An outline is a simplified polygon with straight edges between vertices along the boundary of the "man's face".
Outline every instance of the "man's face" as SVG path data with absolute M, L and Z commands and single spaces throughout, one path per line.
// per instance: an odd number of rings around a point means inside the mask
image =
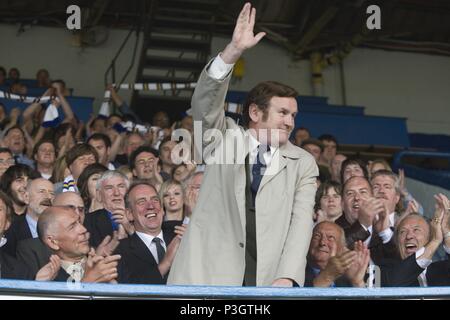
M 154 115 L 153 120 L 153 125 L 158 127 L 161 128 L 165 128 L 170 126 L 169 118 L 165 112 L 158 112 Z
M 12 183 L 10 189 L 11 187 L 11 193 L 13 202 L 20 206 L 25 206 L 27 202 L 27 193 L 26 189 L 28 182 L 28 176 L 23 176 L 16 178 Z
M 370 186 L 368 182 L 365 178 L 359 177 L 353 177 L 344 187 L 342 200 L 343 204 L 343 208 L 345 216 L 348 222 L 353 223 L 358 219 L 360 209 L 363 202 L 365 200 L 372 196 L 372 191 Z
M 125 208 L 124 198 L 127 191 L 127 185 L 125 179 L 121 177 L 117 176 L 110 177 L 112 178 L 107 179 L 102 182 L 100 190 L 98 190 L 99 198 L 105 208 L 110 211 L 114 211 L 117 208 Z
M 152 153 L 146 152 L 142 152 L 136 157 L 135 162 L 135 167 L 133 170 L 133 174 L 140 179 L 149 179 L 153 178 L 154 174 L 153 173 L 155 164 L 156 166 L 157 159 Z
M 19 154 L 23 153 L 25 146 L 25 141 L 24 136 L 21 130 L 19 129 L 12 129 L 8 134 L 6 137 L 6 142 L 7 146 L 13 153 L 14 154 Z
M 314 144 L 307 144 L 303 146 L 303 150 L 304 149 L 310 153 L 314 158 L 316 161 L 317 163 L 319 160 L 321 155 L 321 151 L 320 147 Z
M 40 164 L 48 165 L 52 165 L 55 161 L 56 156 L 55 155 L 55 150 L 54 146 L 50 143 L 42 143 L 39 147 L 35 156 L 35 160 Z
M 73 210 L 69 210 L 62 210 L 58 218 L 59 225 L 55 237 L 59 250 L 65 257 L 74 258 L 76 259 L 87 255 L 90 249 L 89 242 L 89 234 L 84 226 L 83 226 L 80 215 Z
M 47 208 L 51 206 L 54 198 L 54 189 L 53 184 L 49 181 L 43 178 L 39 178 L 32 181 L 29 187 L 28 192 L 28 204 L 29 210 L 33 212 L 34 214 L 39 215 Z
M 339 228 L 335 225 L 331 223 L 322 223 L 314 229 L 310 245 L 309 251 L 309 255 L 312 260 L 314 265 L 322 266 L 322 269 L 327 264 L 329 259 L 334 256 L 341 253 L 343 247 L 341 243 L 342 234 Z
M 99 163 L 104 164 L 102 165 L 107 165 L 108 163 L 109 156 L 110 152 L 110 148 L 107 148 L 105 143 L 102 139 L 98 140 L 91 139 L 89 142 L 90 145 L 95 148 L 98 154 L 99 158 Z
M 94 154 L 89 153 L 91 154 L 87 154 L 77 157 L 69 167 L 70 170 L 75 181 L 76 181 L 81 174 L 85 168 L 91 164 L 94 164 L 96 161 Z
M 81 224 L 82 222 L 83 224 L 85 217 L 85 210 L 84 203 L 81 197 L 78 193 L 72 192 L 64 192 L 55 197 L 53 204 L 55 206 L 62 206 L 70 209 L 77 213 L 80 217 Z
M 372 180 L 372 187 L 375 198 L 381 198 L 387 207 L 390 213 L 394 212 L 396 205 L 400 199 L 400 194 L 397 193 L 395 187 L 395 181 L 389 176 L 380 175 L 376 177 Z
M 108 128 L 112 128 L 115 124 L 120 122 L 123 120 L 120 117 L 116 116 L 110 116 L 107 120 L 107 126 Z
M 131 153 L 136 150 L 136 149 L 142 145 L 143 145 L 144 141 L 141 136 L 136 134 L 133 134 L 128 137 L 127 142 L 125 149 L 126 154 L 129 158 L 131 154 Z
M 171 157 L 171 153 L 173 149 L 177 144 L 175 141 L 168 141 L 161 147 L 161 151 L 160 156 L 162 164 L 166 165 L 173 166 L 173 163 Z
M 0 153 L 0 178 L 4 173 L 10 166 L 14 165 L 15 161 L 11 154 L 8 152 L 2 152 L 4 153 Z
M 364 173 L 362 168 L 357 164 L 350 164 L 345 167 L 343 175 L 343 179 L 342 183 L 344 183 L 350 178 L 355 176 L 360 177 L 364 177 Z
M 323 140 L 322 142 L 324 146 L 324 150 L 322 154 L 323 159 L 327 161 L 327 162 L 331 162 L 334 157 L 335 157 L 337 149 L 337 146 L 335 142 L 331 140 Z
M 106 123 L 105 119 L 101 119 L 99 118 L 95 120 L 94 121 L 92 128 L 93 133 L 94 132 L 103 133 L 105 131 L 106 127 Z
M 297 111 L 297 102 L 294 98 L 286 97 L 271 97 L 267 111 L 267 119 L 264 121 L 264 114 L 262 110 L 257 109 L 257 115 L 252 116 L 252 120 L 254 123 L 254 129 L 258 130 L 265 129 L 267 130 L 267 136 L 260 137 L 260 141 L 264 144 L 266 139 L 268 144 L 275 145 L 277 141 L 273 141 L 271 136 L 278 137 L 278 145 L 283 145 L 287 143 L 290 134 L 294 127 L 294 122 Z
M 332 178 L 338 182 L 339 182 L 340 178 L 340 173 L 343 160 L 344 162 L 347 158 L 347 157 L 341 154 L 337 154 L 333 159 L 331 163 L 331 170 Z
M 335 187 L 330 187 L 322 197 L 321 196 L 320 203 L 320 207 L 326 214 L 328 218 L 332 219 L 338 217 L 342 212 L 342 203 L 341 195 L 338 194 L 334 188 Z
M 398 225 L 398 245 L 401 258 L 404 259 L 408 257 L 413 254 L 428 243 L 430 232 L 429 226 L 426 222 L 422 217 L 415 216 L 411 216 L 406 218 Z
M 157 235 L 161 230 L 161 225 L 163 220 L 164 212 L 161 207 L 160 199 L 155 191 L 152 187 L 145 185 L 139 185 L 130 192 L 129 197 L 130 205 L 136 231 L 153 235 Z

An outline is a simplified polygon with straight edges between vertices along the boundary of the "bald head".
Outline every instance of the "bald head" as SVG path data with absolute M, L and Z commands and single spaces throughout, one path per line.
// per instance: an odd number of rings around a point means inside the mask
M 54 234 L 58 232 L 58 227 L 60 220 L 64 218 L 67 214 L 73 214 L 73 209 L 66 207 L 57 206 L 53 206 L 44 210 L 42 214 L 39 217 L 37 225 L 38 234 L 40 239 L 44 242 L 46 236 L 50 234 Z
M 85 213 L 84 203 L 79 193 L 75 192 L 64 192 L 57 195 L 54 200 L 53 203 L 54 206 L 61 206 L 69 208 L 75 211 L 80 215 L 82 223 L 83 221 L 84 223 Z

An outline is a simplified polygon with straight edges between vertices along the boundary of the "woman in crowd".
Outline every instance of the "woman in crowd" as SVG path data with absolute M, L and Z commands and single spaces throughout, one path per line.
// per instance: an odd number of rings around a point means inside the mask
M 78 189 L 83 200 L 87 213 L 90 213 L 103 208 L 102 204 L 97 197 L 96 186 L 97 180 L 101 177 L 102 173 L 108 170 L 106 167 L 99 163 L 95 163 L 86 167 L 83 171 L 78 179 L 77 184 Z
M 316 194 L 315 204 L 314 221 L 317 223 L 324 221 L 334 222 L 341 216 L 343 212 L 341 204 L 341 185 L 334 181 L 328 181 L 321 184 Z

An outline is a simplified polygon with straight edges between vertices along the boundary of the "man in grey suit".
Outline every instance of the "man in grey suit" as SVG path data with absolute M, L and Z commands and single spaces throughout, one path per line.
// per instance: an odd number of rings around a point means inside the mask
M 244 107 L 243 118 L 247 130 L 239 126 L 231 119 L 225 117 L 223 106 L 233 66 L 245 50 L 254 46 L 264 37 L 264 33 L 253 34 L 256 10 L 248 2 L 243 8 L 237 21 L 231 42 L 202 72 L 192 99 L 193 119 L 201 122 L 205 138 L 203 144 L 208 144 L 209 137 L 214 136 L 215 159 L 226 158 L 226 162 L 213 163 L 206 158 L 207 165 L 197 204 L 192 215 L 191 221 L 181 243 L 170 272 L 168 284 L 255 286 L 283 286 L 304 285 L 306 257 L 311 237 L 313 223 L 312 219 L 318 169 L 312 155 L 288 142 L 289 135 L 294 127 L 294 120 L 297 113 L 296 90 L 276 82 L 263 82 L 250 91 Z M 234 139 L 241 141 L 237 146 L 239 151 L 235 153 Z

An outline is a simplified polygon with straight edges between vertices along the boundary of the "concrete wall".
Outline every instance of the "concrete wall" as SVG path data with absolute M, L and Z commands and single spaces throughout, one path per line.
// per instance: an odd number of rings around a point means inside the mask
M 450 57 L 366 49 L 355 49 L 344 61 L 345 84 L 348 104 L 366 106 L 366 114 L 391 116 L 408 117 L 408 128 L 410 132 L 450 134 Z M 125 30 L 110 30 L 109 40 L 101 46 L 81 49 L 71 45 L 71 32 L 61 28 L 34 27 L 17 36 L 18 26 L 8 25 L 0 25 L 0 38 L 3 44 L 0 54 L 0 65 L 9 68 L 15 66 L 19 68 L 23 78 L 34 78 L 37 70 L 45 66 L 50 72 L 52 78 L 64 78 L 69 86 L 75 88 L 75 95 L 92 96 L 96 98 L 95 107 L 101 103 L 104 90 L 103 81 L 104 73 L 127 33 Z M 245 76 L 241 81 L 232 83 L 231 88 L 237 90 L 248 90 L 258 82 L 265 80 L 275 80 L 286 83 L 294 87 L 303 95 L 312 95 L 309 61 L 293 62 L 287 52 L 264 39 L 258 46 L 245 54 Z M 342 104 L 342 96 L 339 66 L 332 66 L 324 71 L 324 94 L 329 97 L 329 103 Z M 130 62 L 134 43 L 130 41 L 118 62 L 118 75 L 123 75 Z M 212 51 L 214 55 L 224 48 L 229 39 L 213 38 Z M 125 81 L 134 82 L 137 64 Z M 122 93 L 127 100 L 131 96 L 124 91 Z

